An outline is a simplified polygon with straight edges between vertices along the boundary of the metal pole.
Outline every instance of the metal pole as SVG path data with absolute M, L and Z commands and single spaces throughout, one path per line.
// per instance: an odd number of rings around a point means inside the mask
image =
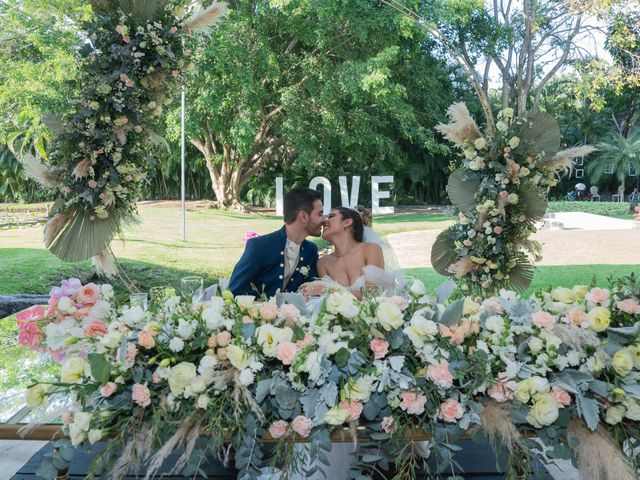
M 185 194 L 185 88 L 183 84 L 181 91 L 181 221 L 180 240 L 186 241 L 186 217 Z

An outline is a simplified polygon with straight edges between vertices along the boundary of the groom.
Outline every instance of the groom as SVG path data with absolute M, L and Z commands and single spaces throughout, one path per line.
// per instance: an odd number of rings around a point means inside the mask
M 228 287 L 234 295 L 260 295 L 264 293 L 268 298 L 274 296 L 278 290 L 285 292 L 297 291 L 300 285 L 317 277 L 318 250 L 315 244 L 304 239 L 309 235 L 320 236 L 324 219 L 321 195 L 318 191 L 307 188 L 296 188 L 285 194 L 283 209 L 285 225 L 278 231 L 248 240 L 243 254 L 233 271 Z

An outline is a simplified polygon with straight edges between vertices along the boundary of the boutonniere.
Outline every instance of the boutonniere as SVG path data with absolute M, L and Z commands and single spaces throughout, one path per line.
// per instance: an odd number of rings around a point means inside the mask
M 305 265 L 299 268 L 299 272 L 305 277 L 306 277 L 309 275 L 310 271 L 309 267 Z

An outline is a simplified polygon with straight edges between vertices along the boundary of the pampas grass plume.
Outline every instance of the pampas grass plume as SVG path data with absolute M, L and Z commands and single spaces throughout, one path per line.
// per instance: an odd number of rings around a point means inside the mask
M 184 28 L 191 31 L 205 31 L 219 20 L 227 11 L 227 3 L 215 2 L 212 5 L 205 9 L 197 12 L 184 22 Z
M 465 104 L 460 101 L 451 105 L 447 110 L 447 114 L 450 119 L 450 123 L 437 125 L 436 129 L 457 146 L 463 148 L 469 143 L 474 141 L 482 136 L 477 124 L 471 116 Z

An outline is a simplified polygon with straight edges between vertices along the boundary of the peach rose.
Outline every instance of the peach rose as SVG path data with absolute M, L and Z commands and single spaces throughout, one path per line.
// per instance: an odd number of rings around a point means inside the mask
M 150 396 L 150 392 L 146 385 L 140 384 L 134 384 L 132 388 L 132 400 L 142 407 L 147 407 L 151 403 Z
M 515 392 L 517 388 L 517 382 L 507 379 L 505 371 L 499 374 L 496 380 L 496 384 L 490 388 L 488 392 L 489 396 L 495 400 L 500 403 L 505 402 L 514 398 Z
M 138 333 L 138 342 L 140 346 L 146 349 L 150 349 L 154 347 L 155 345 L 155 341 L 152 335 L 150 335 L 147 331 L 143 330 Z
M 279 312 L 280 318 L 286 321 L 296 322 L 300 316 L 300 310 L 296 306 L 288 304 L 283 304 L 280 308 Z
M 291 424 L 293 431 L 303 438 L 307 438 L 309 435 L 313 427 L 313 422 L 308 418 L 304 416 L 300 415 L 293 419 Z
M 433 365 L 430 365 L 427 370 L 427 377 L 431 380 L 437 385 L 444 388 L 450 388 L 453 384 L 453 375 L 449 369 L 449 364 L 445 359 Z
M 400 408 L 410 414 L 421 415 L 424 411 L 427 398 L 424 394 L 409 391 L 405 391 L 400 393 L 401 401 Z
M 394 422 L 394 418 L 391 416 L 386 416 L 388 417 L 384 417 L 381 423 L 381 428 L 387 433 L 393 433 L 395 430 Z
M 555 320 L 553 316 L 547 312 L 541 311 L 537 311 L 532 314 L 532 318 L 533 324 L 540 328 L 543 328 L 547 330 L 552 330 L 555 325 Z
M 72 423 L 72 415 L 70 411 L 66 410 L 64 410 L 61 414 L 62 423 L 67 426 Z
M 89 180 L 88 183 L 89 188 L 95 189 L 97 187 L 97 183 L 96 181 L 92 179 L 93 180 Z
M 552 389 L 551 394 L 553 398 L 558 404 L 561 408 L 567 406 L 571 404 L 571 397 L 569 393 L 565 390 L 559 387 L 555 386 Z
M 104 335 L 109 332 L 106 325 L 102 320 L 98 319 L 93 319 L 84 329 L 85 334 L 89 337 L 96 337 Z
M 262 304 L 259 311 L 263 320 L 267 321 L 271 321 L 276 318 L 278 313 L 278 309 L 276 305 L 270 302 Z
M 126 362 L 130 364 L 133 364 L 138 351 L 134 343 L 130 342 L 129 342 L 127 346 L 127 348 L 125 358 Z
M 409 306 L 408 302 L 405 298 L 396 295 L 388 298 L 387 301 L 395 305 L 402 310 L 404 310 Z
M 587 314 L 583 311 L 577 308 L 572 308 L 574 309 L 569 310 L 566 315 L 569 322 L 570 323 L 577 326 L 580 326 L 587 321 Z
M 82 319 L 86 318 L 89 314 L 91 310 L 91 306 L 89 306 L 78 309 L 73 315 L 75 319 Z
M 215 348 L 217 345 L 217 337 L 215 336 L 213 336 L 209 338 L 207 343 L 210 348 Z
M 636 314 L 640 314 L 640 305 L 637 300 L 631 298 L 630 298 L 616 302 L 616 307 L 623 312 L 631 315 Z
M 296 345 L 299 350 L 309 345 L 313 345 L 315 342 L 315 340 L 313 336 L 307 333 L 305 333 L 305 335 L 303 339 L 296 342 Z
M 224 361 L 226 361 L 228 358 L 227 348 L 225 347 L 221 347 L 217 349 L 216 354 L 219 360 Z
M 157 370 L 155 370 L 152 375 L 152 383 L 157 384 L 161 383 L 162 380 Z
M 105 384 L 105 385 L 101 387 L 100 392 L 103 397 L 109 397 L 114 393 L 116 392 L 118 387 L 116 386 L 118 385 L 113 382 L 109 382 Z
M 387 355 L 389 346 L 388 342 L 383 339 L 375 338 L 370 341 L 370 347 L 374 354 L 376 359 L 382 359 Z
M 497 297 L 490 297 L 482 302 L 481 309 L 485 311 L 490 311 L 499 314 L 503 314 L 504 310 L 503 305 Z
M 226 331 L 223 331 L 218 333 L 216 337 L 217 341 L 217 345 L 221 347 L 225 347 L 228 346 L 232 338 L 230 332 Z
M 503 231 L 503 228 L 500 226 L 495 226 L 493 230 L 493 231 L 496 235 L 500 235 Z
M 99 299 L 100 295 L 100 288 L 93 283 L 89 283 L 80 288 L 77 297 L 79 301 L 85 304 L 93 304 Z
M 297 350 L 296 344 L 289 342 L 283 342 L 277 345 L 276 351 L 276 355 L 279 360 L 285 365 L 290 365 L 295 357 Z
M 357 421 L 361 414 L 363 410 L 363 406 L 361 402 L 355 401 L 348 401 L 344 400 L 339 403 L 338 406 L 340 409 L 345 410 L 348 414 L 347 421 L 352 422 Z
M 585 299 L 590 302 L 597 305 L 608 306 L 610 298 L 610 290 L 606 289 L 595 287 L 586 294 Z
M 453 399 L 448 399 L 441 404 L 438 414 L 438 418 L 446 422 L 454 423 L 463 416 L 464 410 L 457 400 Z
M 272 438 L 277 439 L 287 434 L 288 428 L 288 423 L 283 420 L 278 420 L 271 425 L 268 430 Z

